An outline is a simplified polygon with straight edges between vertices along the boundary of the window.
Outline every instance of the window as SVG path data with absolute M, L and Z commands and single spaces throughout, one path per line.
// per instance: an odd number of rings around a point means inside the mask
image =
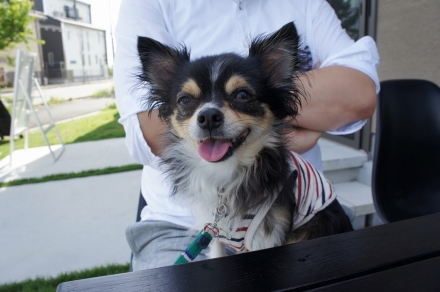
M 54 56 L 53 52 L 48 52 L 48 62 L 50 66 L 53 66 L 54 64 Z
M 98 64 L 98 56 L 96 54 L 95 57 L 96 64 Z
M 377 0 L 326 0 L 333 8 L 341 21 L 342 27 L 346 29 L 347 33 L 355 40 L 356 40 L 366 35 L 371 35 L 374 39 L 375 35 L 375 28 L 376 10 Z
M 91 58 L 89 54 L 88 56 L 88 61 L 90 67 L 91 65 Z
M 348 0 L 326 0 L 332 6 L 341 22 L 342 27 L 346 29 L 346 31 L 350 36 L 353 39 L 357 40 L 359 37 L 359 12 L 360 0 L 356 0 L 352 1 Z
M 65 14 L 67 18 L 78 19 L 79 19 L 78 9 L 73 7 L 70 7 L 66 5 L 64 7 Z

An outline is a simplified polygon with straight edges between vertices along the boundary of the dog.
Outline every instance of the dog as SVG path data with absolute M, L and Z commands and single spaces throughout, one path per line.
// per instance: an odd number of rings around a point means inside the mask
M 138 77 L 142 85 L 147 84 L 151 94 L 145 100 L 150 111 L 158 108 L 159 116 L 169 126 L 163 138 L 162 166 L 173 186 L 173 195 L 175 199 L 190 208 L 197 223 L 195 228 L 202 229 L 208 226 L 218 240 L 214 244 L 212 257 L 225 255 L 221 244 L 229 245 L 239 252 L 263 249 L 353 230 L 350 221 L 337 201 L 333 188 L 324 176 L 298 155 L 288 150 L 285 135 L 286 131 L 292 130 L 291 122 L 298 114 L 301 104 L 301 97 L 306 95 L 297 81 L 298 74 L 302 72 L 303 64 L 298 34 L 293 23 L 289 23 L 270 35 L 261 35 L 251 41 L 248 57 L 244 57 L 231 53 L 202 57 L 191 61 L 188 49 L 184 46 L 172 48 L 147 37 L 138 37 L 138 52 L 141 64 L 141 72 Z

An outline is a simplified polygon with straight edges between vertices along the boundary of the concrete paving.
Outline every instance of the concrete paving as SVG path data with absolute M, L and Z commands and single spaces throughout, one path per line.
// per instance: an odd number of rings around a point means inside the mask
M 130 250 L 125 239 L 125 230 L 127 226 L 135 221 L 137 203 L 139 195 L 141 170 L 122 173 L 18 186 L 0 189 L 0 284 L 23 280 L 40 276 L 55 276 L 62 272 L 77 271 L 83 269 L 106 265 L 111 263 L 124 264 L 129 262 L 130 256 Z
M 43 276 L 55 276 L 62 272 L 74 271 L 114 263 L 124 264 L 130 260 L 130 251 L 125 239 L 125 228 L 135 220 L 140 187 L 141 170 L 113 174 L 10 187 L 0 189 L 0 284 Z M 9 157 L 4 158 L 0 163 L 0 181 L 22 178 L 42 177 L 49 174 L 75 172 L 91 169 L 100 169 L 112 166 L 126 165 L 135 163 L 126 150 L 123 138 L 104 140 L 66 145 L 66 149 L 57 162 L 53 162 L 47 147 L 31 148 L 25 154 L 23 150 L 14 152 L 13 166 L 9 167 Z
M 60 85 L 53 85 L 42 88 L 43 93 L 47 99 L 54 98 L 60 98 L 65 100 L 86 97 L 88 97 L 97 92 L 103 90 L 110 90 L 113 86 L 113 79 L 106 79 L 108 80 L 103 80 L 85 83 L 70 84 L 66 86 Z M 33 95 L 36 93 L 34 89 Z
M 116 102 L 114 97 L 108 97 L 94 98 L 86 97 L 84 98 L 80 98 L 52 105 L 49 106 L 50 115 L 54 121 L 61 121 L 81 117 L 85 115 L 96 113 L 109 106 Z M 39 120 L 42 125 L 50 124 L 50 117 L 45 107 L 37 107 L 36 109 Z M 35 115 L 29 115 L 29 128 L 33 128 L 38 127 L 38 125 L 34 116 Z
M 113 174 L 10 187 L 0 189 L 0 284 L 34 278 L 38 276 L 55 276 L 62 272 L 76 271 L 113 263 L 124 264 L 129 262 L 130 251 L 125 239 L 125 228 L 135 221 L 140 187 L 141 170 Z M 0 161 L 0 182 L 23 178 L 37 178 L 52 174 L 66 173 L 132 164 L 136 163 L 128 153 L 123 138 L 98 141 L 69 144 L 58 160 L 54 162 L 47 146 L 22 150 L 14 151 L 12 165 L 9 164 L 9 156 Z M 114 102 L 112 97 L 95 99 L 85 98 L 97 91 L 113 87 L 111 79 L 87 84 L 77 84 L 70 86 L 49 86 L 43 89 L 47 98 L 54 97 L 74 100 L 63 104 L 51 106 L 51 113 L 56 121 L 68 119 L 98 111 Z M 60 152 L 60 145 L 56 145 L 52 148 L 56 153 Z
M 129 155 L 125 145 L 125 138 L 116 138 L 97 141 L 84 142 L 65 145 L 66 149 L 61 155 L 58 161 L 54 162 L 47 146 L 32 148 L 26 150 L 16 150 L 13 154 L 12 166 L 9 166 L 10 156 L 5 157 L 0 163 L 0 181 L 7 181 L 25 178 L 35 178 L 53 174 L 79 172 L 86 170 L 99 169 L 110 167 L 127 165 L 136 163 L 136 161 Z M 54 145 L 52 148 L 57 156 L 60 151 L 60 145 Z
M 91 95 L 95 93 L 102 90 L 110 90 L 113 86 L 113 79 L 106 79 L 102 80 L 84 83 L 63 84 L 55 85 L 41 86 L 42 92 L 46 99 L 49 100 L 52 98 L 59 99 L 66 99 L 64 100 L 74 99 L 93 96 Z M 5 89 L 1 91 L 1 96 L 9 99 L 13 97 L 13 89 Z M 35 86 L 33 87 L 32 96 L 35 98 L 34 103 L 38 104 L 41 100 L 38 100 L 39 93 Z

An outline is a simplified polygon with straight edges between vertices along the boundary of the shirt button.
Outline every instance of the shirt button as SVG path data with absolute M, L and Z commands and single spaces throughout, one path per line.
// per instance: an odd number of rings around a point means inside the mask
M 249 46 L 247 42 L 243 42 L 242 44 L 244 48 L 248 48 Z

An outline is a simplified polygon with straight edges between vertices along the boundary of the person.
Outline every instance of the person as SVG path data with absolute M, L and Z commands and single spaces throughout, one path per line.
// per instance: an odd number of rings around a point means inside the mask
M 160 136 L 167 127 L 159 118 L 157 110 L 153 110 L 150 116 L 142 99 L 148 98 L 148 88 L 139 86 L 137 76 L 141 68 L 137 52 L 137 36 L 146 36 L 172 47 L 184 44 L 191 50 L 191 59 L 209 55 L 231 52 L 246 56 L 248 52 L 249 41 L 256 36 L 276 31 L 285 24 L 293 21 L 301 37 L 301 44 L 310 61 L 309 68 L 312 74 L 300 76 L 299 80 L 307 93 L 295 123 L 296 130 L 289 134 L 289 149 L 298 153 L 322 172 L 321 152 L 317 143 L 323 132 L 342 135 L 352 133 L 360 129 L 374 112 L 379 85 L 377 70 L 379 58 L 374 40 L 369 37 L 364 37 L 355 42 L 348 36 L 330 5 L 324 0 L 281 0 L 277 1 L 255 0 L 191 0 L 187 1 L 171 0 L 122 0 L 120 8 L 119 18 L 115 33 L 117 47 L 114 65 L 114 78 L 117 106 L 121 117 L 119 122 L 124 126 L 128 151 L 138 161 L 144 165 L 141 181 L 141 192 L 148 205 L 142 210 L 141 221 L 127 227 L 127 240 L 133 252 L 132 270 L 138 270 L 170 265 L 189 244 L 197 232 L 191 230 L 193 220 L 188 209 L 172 200 L 170 187 L 162 173 L 160 165 Z M 206 259 L 206 253 L 202 253 L 197 259 Z

